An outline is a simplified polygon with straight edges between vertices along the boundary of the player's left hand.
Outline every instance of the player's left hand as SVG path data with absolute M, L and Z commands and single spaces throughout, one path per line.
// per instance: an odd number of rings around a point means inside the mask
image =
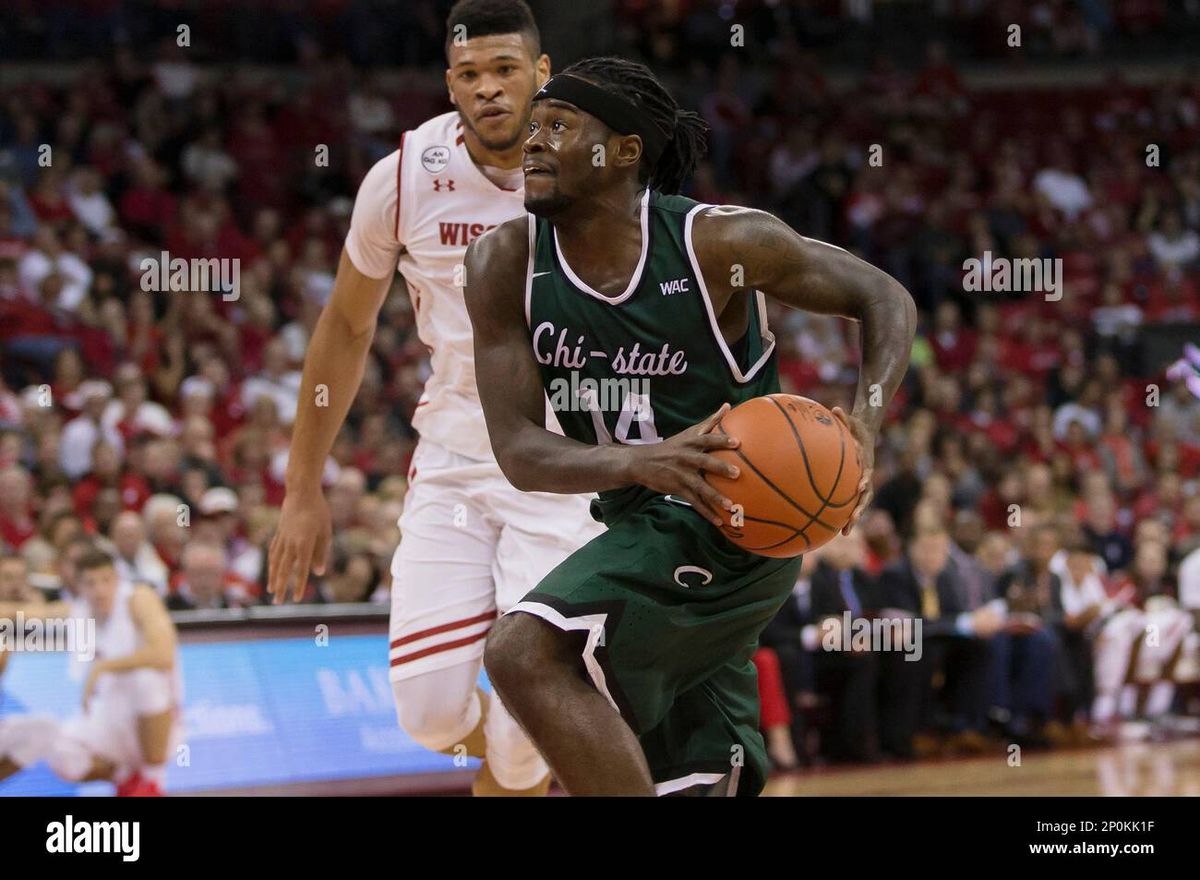
M 866 423 L 857 417 L 846 413 L 840 406 L 834 406 L 831 412 L 844 423 L 859 444 L 862 467 L 862 476 L 858 488 L 858 503 L 850 518 L 840 533 L 848 535 L 869 505 L 873 497 L 873 471 L 875 436 Z

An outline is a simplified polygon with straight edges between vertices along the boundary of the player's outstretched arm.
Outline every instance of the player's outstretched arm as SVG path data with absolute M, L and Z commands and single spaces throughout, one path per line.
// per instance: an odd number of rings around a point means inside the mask
M 276 534 L 270 547 L 268 589 L 277 604 L 285 599 L 289 582 L 294 582 L 294 599 L 299 600 L 304 595 L 310 570 L 323 574 L 331 538 L 330 515 L 320 482 L 325 462 L 361 383 L 380 308 L 390 286 L 392 275 L 374 279 L 358 270 L 343 249 L 332 294 L 315 327 L 307 348 L 285 479 L 286 493 Z
M 906 289 L 891 276 L 843 249 L 801 236 L 780 219 L 763 211 L 724 205 L 710 210 L 695 219 L 693 239 L 698 259 L 718 314 L 733 296 L 757 290 L 786 305 L 815 313 L 845 317 L 861 323 L 863 357 L 854 405 L 849 417 L 837 406 L 833 412 L 847 424 L 862 447 L 864 470 L 857 509 L 844 530 L 848 533 L 869 502 L 875 438 L 891 400 L 906 372 L 917 322 L 916 306 Z
M 465 297 L 473 328 L 476 379 L 493 450 L 506 477 L 518 490 L 581 494 L 640 484 L 685 498 L 719 525 L 718 507 L 729 509 L 731 503 L 699 477 L 701 469 L 736 476 L 736 469 L 706 453 L 712 449 L 736 444 L 736 440 L 710 432 L 717 415 L 661 443 L 646 446 L 590 445 L 557 434 L 545 428 L 545 397 L 543 383 L 533 354 L 524 312 L 524 301 L 528 252 L 528 220 L 523 217 L 504 224 L 475 240 L 467 250 Z

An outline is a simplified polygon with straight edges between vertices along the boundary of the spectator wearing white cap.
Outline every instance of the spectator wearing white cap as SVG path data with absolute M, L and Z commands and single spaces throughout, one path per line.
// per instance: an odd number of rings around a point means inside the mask
M 112 445 L 120 458 L 124 457 L 124 442 L 120 432 L 112 426 L 103 424 L 103 414 L 111 398 L 113 388 L 107 381 L 91 379 L 80 384 L 80 395 L 83 400 L 82 412 L 63 428 L 59 452 L 62 471 L 72 480 L 80 478 L 90 469 L 92 461 L 92 449 L 97 440 L 102 439 Z
M 215 397 L 215 390 L 212 382 L 202 376 L 194 375 L 184 379 L 179 388 L 179 398 L 183 417 L 198 416 L 208 418 L 212 408 Z
M 238 496 L 233 490 L 223 486 L 217 486 L 206 490 L 200 500 L 193 530 L 193 540 L 213 542 L 225 549 L 228 569 L 250 583 L 257 583 L 262 572 L 263 558 L 262 548 L 247 540 L 242 533 L 241 507 Z

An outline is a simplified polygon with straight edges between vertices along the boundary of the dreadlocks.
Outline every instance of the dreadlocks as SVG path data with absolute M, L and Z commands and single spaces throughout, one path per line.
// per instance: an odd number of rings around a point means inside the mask
M 639 105 L 669 139 L 663 154 L 652 167 L 644 160 L 639 169 L 639 181 L 653 189 L 668 194 L 677 193 L 686 179 L 692 174 L 706 151 L 705 135 L 707 126 L 698 114 L 682 109 L 646 65 L 615 57 L 597 57 L 579 61 L 563 70 L 562 74 L 570 74 L 612 91 Z

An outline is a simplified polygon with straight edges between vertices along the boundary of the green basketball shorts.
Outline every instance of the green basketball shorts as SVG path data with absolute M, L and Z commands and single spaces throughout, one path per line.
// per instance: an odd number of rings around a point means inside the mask
M 761 632 L 791 592 L 799 573 L 800 559 L 775 559 L 753 555 L 736 547 L 686 503 L 637 486 L 613 500 L 593 502 L 593 515 L 605 523 L 608 530 L 568 557 L 508 612 L 534 614 L 560 629 L 583 635 L 583 663 L 595 686 L 620 713 L 640 739 L 659 795 L 718 786 L 722 793 L 753 796 L 761 792 L 769 767 L 760 728 L 757 677 L 751 658 Z

